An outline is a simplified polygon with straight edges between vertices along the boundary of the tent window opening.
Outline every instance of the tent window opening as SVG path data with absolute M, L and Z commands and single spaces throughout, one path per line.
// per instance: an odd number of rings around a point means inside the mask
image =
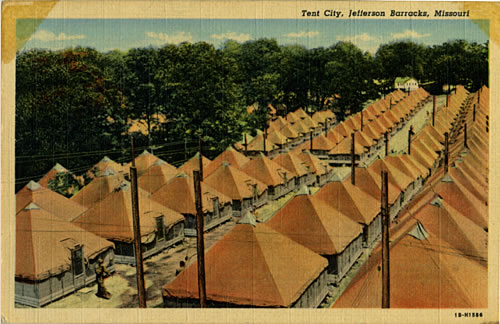
M 78 245 L 80 246 L 75 246 L 71 251 L 72 264 L 73 272 L 75 276 L 79 276 L 83 274 L 84 271 L 83 256 L 82 246 Z
M 154 219 L 156 219 L 157 235 L 157 239 L 160 240 L 164 240 L 165 238 L 165 233 L 164 218 L 163 216 L 159 216 Z
M 214 217 L 214 218 L 218 218 L 220 217 L 219 212 L 220 212 L 219 209 L 219 202 L 218 197 L 215 197 L 211 200 L 213 201 Z

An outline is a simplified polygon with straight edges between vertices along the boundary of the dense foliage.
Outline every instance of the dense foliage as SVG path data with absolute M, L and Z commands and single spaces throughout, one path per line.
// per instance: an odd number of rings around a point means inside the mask
M 57 162 L 78 173 L 86 171 L 106 154 L 119 162 L 130 159 L 128 128 L 132 120 L 143 120 L 149 132 L 148 136 L 137 134 L 138 148 L 155 148 L 155 153 L 169 162 L 181 162 L 196 150 L 198 138 L 202 137 L 206 156 L 213 157 L 230 144 L 241 139 L 241 134 L 264 128 L 268 103 L 285 107 L 287 112 L 304 106 L 310 112 L 323 109 L 333 109 L 341 119 L 347 112 L 358 112 L 367 100 L 375 99 L 392 90 L 395 77 L 412 76 L 428 86 L 428 90 L 437 93 L 441 91 L 444 84 L 462 84 L 473 91 L 488 83 L 488 45 L 456 41 L 428 47 L 407 41 L 383 44 L 374 56 L 362 51 L 351 43 L 340 42 L 327 48 L 308 49 L 297 45 L 279 45 L 275 39 L 260 39 L 239 43 L 228 40 L 219 50 L 207 43 L 185 43 L 157 48 L 135 48 L 126 52 L 112 51 L 104 54 L 89 48 L 75 48 L 58 51 L 30 50 L 17 53 L 16 72 L 16 181 L 18 187 L 31 179 L 37 180 Z M 249 115 L 246 107 L 256 103 L 260 109 Z M 158 115 L 164 116 L 164 121 L 158 122 Z

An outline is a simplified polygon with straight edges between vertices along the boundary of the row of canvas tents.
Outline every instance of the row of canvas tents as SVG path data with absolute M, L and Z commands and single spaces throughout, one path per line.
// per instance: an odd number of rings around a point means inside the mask
M 16 194 L 16 302 L 38 308 L 95 281 L 95 262 L 101 257 L 112 272 L 116 263 L 135 263 L 130 183 L 128 179 L 129 165 L 121 165 L 106 157 L 88 171 L 86 177 L 93 179 L 69 199 L 40 184 L 47 184 L 61 172 L 71 173 L 58 164 L 38 182 L 32 181 Z M 262 155 L 250 159 L 233 149 L 229 148 L 212 162 L 201 155 L 204 177 L 201 183 L 205 229 L 209 230 L 226 221 L 282 196 L 304 184 L 325 183 L 331 170 L 309 154 L 277 156 L 273 161 Z M 200 166 L 199 153 L 178 169 L 145 151 L 134 160 L 138 170 L 139 200 L 143 253 L 146 258 L 182 241 L 185 235 L 195 235 L 195 217 L 194 184 L 190 174 Z
M 390 254 L 390 306 L 398 308 L 488 308 L 488 185 L 489 131 L 487 123 L 489 114 L 489 90 L 484 86 L 480 91 L 470 96 L 467 103 L 467 114 L 455 120 L 456 115 L 452 114 L 444 120 L 454 121 L 459 126 L 452 130 L 457 135 L 451 137 L 449 170 L 446 175 L 442 168 L 428 180 L 428 184 L 410 205 L 402 212 L 400 226 L 396 226 L 392 231 Z M 381 263 L 380 250 L 376 250 L 369 262 L 363 266 L 333 307 L 338 308 L 380 308 L 381 275 L 379 269 Z M 450 132 L 449 125 L 442 125 Z
M 381 169 L 389 172 L 389 204 L 393 223 L 400 222 L 400 211 L 411 202 L 411 197 L 424 187 L 430 177 L 440 176 L 437 170 L 442 164 L 445 148 L 441 140 L 444 136 L 443 132 L 459 134 L 460 123 L 449 123 L 443 128 L 430 126 L 419 133 L 414 142 L 415 148 L 410 155 L 389 156 L 375 162 L 367 168 L 356 168 L 354 185 L 351 178 L 338 182 L 329 182 L 313 195 L 302 191 L 285 205 L 265 224 L 258 223 L 248 213 L 237 226 L 211 248 L 206 254 L 205 261 L 207 271 L 206 294 L 210 306 L 219 307 L 317 307 L 327 293 L 327 283 L 340 281 L 346 274 L 363 251 L 362 247 L 375 242 L 381 230 L 380 212 L 381 180 Z M 173 281 L 163 287 L 164 304 L 168 307 L 194 307 L 198 305 L 198 292 L 197 263 L 193 263 Z M 457 99 L 458 107 L 440 113 L 458 120 L 463 118 L 467 102 L 471 98 L 463 91 L 462 102 Z M 440 144 L 435 148 L 427 139 L 428 135 Z M 414 152 L 418 152 L 429 164 L 422 164 Z M 404 273 L 405 263 L 398 265 Z

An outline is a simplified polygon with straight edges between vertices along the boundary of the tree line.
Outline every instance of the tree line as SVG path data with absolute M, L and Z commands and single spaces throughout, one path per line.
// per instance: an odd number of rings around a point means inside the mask
M 376 99 L 391 91 L 396 77 L 411 76 L 417 79 L 432 93 L 441 93 L 444 84 L 464 84 L 471 92 L 488 83 L 488 43 L 480 44 L 457 40 L 433 46 L 426 46 L 409 41 L 395 42 L 381 45 L 375 55 L 363 51 L 351 43 L 339 42 L 331 46 L 308 49 L 299 45 L 279 45 L 276 40 L 263 38 L 242 43 L 227 41 L 219 49 L 206 42 L 171 44 L 162 47 L 134 48 L 126 52 L 116 51 L 102 53 L 91 48 L 73 48 L 55 51 L 39 49 L 26 50 L 17 53 L 16 68 L 16 188 L 20 187 L 31 179 L 39 178 L 57 162 L 72 170 L 85 171 L 106 155 L 118 161 L 130 160 L 128 128 L 131 120 L 143 120 L 150 135 L 136 134 L 137 146 L 158 148 L 158 155 L 169 162 L 180 162 L 187 156 L 186 147 L 192 151 L 196 149 L 192 144 L 202 137 L 206 156 L 214 157 L 229 145 L 241 139 L 242 132 L 252 133 L 265 127 L 268 104 L 286 108 L 283 113 L 302 107 L 311 112 L 331 108 L 341 120 L 346 114 L 359 111 L 366 101 Z M 259 108 L 250 115 L 247 111 L 247 107 L 256 103 Z M 157 115 L 165 116 L 165 120 L 158 122 Z

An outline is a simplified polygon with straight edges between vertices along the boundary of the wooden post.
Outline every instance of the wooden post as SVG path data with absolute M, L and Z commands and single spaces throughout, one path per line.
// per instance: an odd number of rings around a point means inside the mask
M 474 104 L 473 107 L 473 122 L 475 122 L 476 112 L 476 104 Z
M 203 168 L 202 151 L 202 140 L 200 136 L 199 141 L 199 163 L 200 177 L 200 181 L 203 181 Z
M 326 118 L 325 121 L 325 127 L 324 132 L 326 138 L 328 131 L 328 118 Z
M 310 151 L 314 150 L 313 149 L 313 131 L 311 131 L 310 134 Z
M 449 104 L 449 94 L 447 94 L 446 97 L 446 108 L 448 108 Z
M 363 131 L 363 111 L 361 111 L 361 131 Z
M 449 142 L 448 144 L 449 137 L 448 139 L 449 135 L 447 131 L 444 135 L 445 135 L 445 141 L 444 158 L 444 174 L 446 175 L 448 172 L 448 148 Z
M 436 125 L 435 124 L 435 120 L 436 104 L 436 97 L 434 94 L 433 99 L 433 103 L 432 118 L 432 126 Z
M 355 184 L 355 135 L 353 132 L 351 135 L 351 163 L 352 161 L 351 170 L 351 182 L 354 186 Z
M 245 153 L 249 152 L 248 151 L 248 144 L 247 139 L 247 135 L 245 132 L 244 137 L 244 141 Z
M 206 289 L 205 272 L 204 249 L 204 223 L 202 206 L 202 202 L 201 183 L 200 181 L 201 177 L 199 171 L 195 170 L 194 169 L 193 174 L 195 194 L 196 218 L 197 242 L 197 252 L 198 274 L 198 286 L 200 305 L 201 308 L 206 308 Z
M 480 97 L 481 89 L 479 89 L 478 92 L 478 97 L 477 102 L 479 106 L 480 101 Z
M 413 133 L 412 127 L 411 126 L 408 132 L 408 155 L 411 155 L 411 137 Z
M 141 240 L 141 235 L 139 213 L 138 187 L 137 184 L 137 171 L 135 164 L 134 139 L 132 136 L 131 143 L 132 165 L 130 168 L 131 188 L 132 211 L 133 215 L 134 245 L 135 247 L 136 272 L 137 284 L 138 291 L 139 305 L 140 308 L 147 308 L 146 297 L 144 277 L 144 271 L 142 251 Z
M 465 123 L 464 126 L 464 147 L 467 148 L 468 148 L 467 137 L 467 123 Z
M 266 148 L 267 132 L 267 127 L 264 131 L 263 138 L 263 147 L 264 155 L 266 155 Z
M 187 140 L 188 139 L 184 138 L 184 160 L 187 160 Z
M 389 219 L 388 196 L 388 175 L 387 171 L 382 170 L 381 176 L 382 176 L 381 200 L 382 232 L 382 308 L 390 308 L 390 271 L 389 248 L 389 225 L 390 221 Z
M 385 140 L 385 156 L 388 156 L 389 154 L 389 138 L 387 130 L 384 134 Z

